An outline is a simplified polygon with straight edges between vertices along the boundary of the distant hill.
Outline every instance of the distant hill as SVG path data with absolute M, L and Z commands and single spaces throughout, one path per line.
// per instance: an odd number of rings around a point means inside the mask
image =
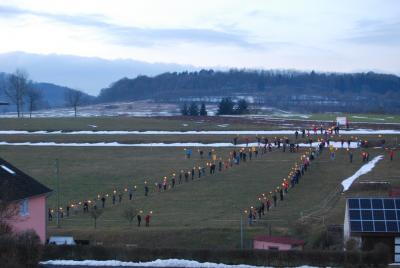
M 161 101 L 182 101 L 199 100 L 212 101 L 222 97 L 246 96 L 255 103 L 293 110 L 301 110 L 310 112 L 327 111 L 390 112 L 400 113 L 400 78 L 394 75 L 373 73 L 326 73 L 283 71 L 260 71 L 238 70 L 224 71 L 202 70 L 197 72 L 165 73 L 154 77 L 140 76 L 134 79 L 124 78 L 117 81 L 108 88 L 102 90 L 96 101 L 101 102 L 109 102 L 127 100 L 154 99 Z
M 62 107 L 66 105 L 65 101 L 65 97 L 69 91 L 76 90 L 70 88 L 49 83 L 45 83 L 32 81 L 32 87 L 36 89 L 41 92 L 42 97 L 38 109 L 58 107 Z M 4 91 L 4 86 L 0 86 L 0 101 L 9 101 Z M 88 103 L 92 102 L 96 98 L 83 92 L 85 98 Z M 6 79 L 8 74 L 0 73 L 0 85 L 4 85 L 3 81 Z M 2 111 L 13 111 L 15 107 L 11 104 L 11 105 L 7 107 L 1 107 Z
M 23 52 L 0 53 L 0 72 L 13 73 L 17 68 L 24 69 L 28 72 L 32 80 L 41 81 L 70 87 L 80 89 L 92 95 L 97 95 L 100 89 L 108 86 L 113 82 L 123 77 L 135 77 L 139 75 L 155 75 L 170 71 L 197 70 L 192 66 L 187 66 L 176 64 L 154 63 L 150 63 L 128 59 L 109 60 L 99 58 L 52 54 L 46 55 L 25 53 Z

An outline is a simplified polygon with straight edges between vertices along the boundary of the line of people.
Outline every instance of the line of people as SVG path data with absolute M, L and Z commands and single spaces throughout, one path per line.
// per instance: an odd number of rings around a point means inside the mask
M 311 149 L 300 157 L 299 164 L 296 160 L 295 166 L 291 168 L 287 178 L 283 179 L 282 183 L 273 190 L 267 193 L 263 193 L 258 198 L 259 205 L 255 206 L 251 206 L 250 209 L 244 211 L 246 212 L 248 217 L 248 224 L 251 226 L 257 219 L 257 215 L 259 220 L 264 216 L 266 212 L 269 212 L 273 208 L 277 208 L 278 202 L 283 202 L 287 194 L 298 184 L 300 183 L 300 180 L 310 168 L 311 162 L 314 160 L 321 154 L 325 147 L 325 143 L 320 143 L 317 147 Z

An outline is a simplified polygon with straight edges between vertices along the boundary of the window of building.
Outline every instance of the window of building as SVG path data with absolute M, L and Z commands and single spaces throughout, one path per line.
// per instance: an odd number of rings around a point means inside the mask
M 25 199 L 20 202 L 20 209 L 19 213 L 21 216 L 25 216 L 29 215 L 29 203 L 28 199 Z

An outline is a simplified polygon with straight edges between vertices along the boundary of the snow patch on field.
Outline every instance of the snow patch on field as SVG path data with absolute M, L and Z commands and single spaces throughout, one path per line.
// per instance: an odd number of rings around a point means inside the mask
M 14 130 L 1 130 L 0 135 L 13 135 L 17 134 L 26 135 L 54 135 L 58 134 L 71 135 L 287 135 L 294 134 L 296 130 L 264 130 L 246 131 L 230 130 L 222 131 L 224 130 L 212 131 L 119 131 L 115 130 L 103 131 L 95 131 L 91 130 L 87 131 L 69 131 L 69 132 L 58 130 L 60 131 L 36 131 Z M 339 131 L 341 135 L 375 135 L 382 134 L 380 135 L 391 134 L 400 134 L 400 130 L 382 130 L 360 129 L 355 130 L 344 131 L 346 130 Z
M 375 167 L 376 163 L 383 159 L 383 155 L 378 155 L 380 156 L 377 156 L 372 160 L 366 164 L 361 167 L 357 172 L 350 177 L 345 180 L 343 180 L 341 184 L 342 184 L 343 188 L 343 192 L 347 191 L 356 179 L 365 174 L 369 172 Z
M 43 265 L 62 265 L 69 266 L 73 265 L 88 266 L 110 266 L 141 267 L 178 267 L 201 268 L 250 268 L 263 267 L 261 266 L 254 266 L 242 264 L 238 265 L 230 265 L 218 263 L 204 262 L 205 263 L 195 261 L 178 259 L 169 259 L 165 260 L 157 259 L 158 260 L 147 262 L 125 262 L 114 260 L 103 261 L 87 260 L 82 261 L 66 260 L 51 260 L 40 263 Z M 311 266 L 301 266 L 297 268 L 314 268 Z
M 231 143 L 190 143 L 192 142 L 184 143 L 146 143 L 128 144 L 116 142 L 112 142 L 84 143 L 67 143 L 45 142 L 34 142 L 36 143 L 28 142 L 0 142 L 0 146 L 46 146 L 69 147 L 239 147 L 239 148 L 248 146 L 249 147 L 258 147 L 259 143 L 239 144 L 235 145 Z M 335 148 L 348 148 L 347 143 L 342 147 L 340 142 L 329 142 Z M 311 144 L 300 143 L 299 146 L 301 147 L 316 147 L 320 144 L 317 142 Z M 351 142 L 349 148 L 357 148 L 358 144 L 355 142 Z

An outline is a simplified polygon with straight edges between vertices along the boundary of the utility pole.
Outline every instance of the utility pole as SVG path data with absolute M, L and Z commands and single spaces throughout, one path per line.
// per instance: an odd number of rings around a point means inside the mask
M 57 228 L 60 228 L 60 189 L 59 172 L 59 161 L 57 158 L 55 161 L 56 184 L 57 192 L 57 224 Z
M 241 212 L 240 217 L 240 227 L 241 243 L 241 250 L 243 250 L 243 215 Z

